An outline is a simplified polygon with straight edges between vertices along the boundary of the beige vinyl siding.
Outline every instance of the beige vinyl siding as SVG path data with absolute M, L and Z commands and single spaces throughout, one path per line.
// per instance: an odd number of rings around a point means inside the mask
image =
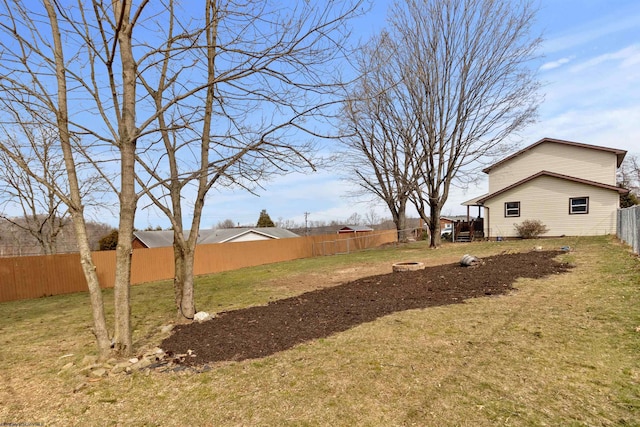
M 227 241 L 228 242 L 243 242 L 252 241 L 269 240 L 273 240 L 273 238 L 258 233 L 248 232 L 250 233 L 243 234 L 239 236 Z
M 541 144 L 502 164 L 489 171 L 489 192 L 492 193 L 537 173 L 543 170 L 598 182 L 610 185 L 616 185 L 617 158 L 615 153 L 549 142 Z
M 485 221 L 485 236 L 488 232 L 490 237 L 518 237 L 514 225 L 527 219 L 540 220 L 546 225 L 549 230 L 544 236 L 576 236 L 613 234 L 616 230 L 616 210 L 619 204 L 619 194 L 615 191 L 547 176 L 542 176 L 488 200 L 484 205 L 489 208 L 489 222 Z M 569 199 L 573 197 L 589 197 L 589 214 L 569 214 Z M 504 217 L 504 206 L 505 202 L 520 202 L 520 217 Z

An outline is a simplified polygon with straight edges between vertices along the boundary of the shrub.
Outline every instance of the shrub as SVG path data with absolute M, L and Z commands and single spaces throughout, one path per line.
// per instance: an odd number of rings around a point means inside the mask
M 117 246 L 118 238 L 118 230 L 114 230 L 106 235 L 102 237 L 99 241 L 99 251 L 111 250 L 115 250 Z
M 547 227 L 539 220 L 525 220 L 520 224 L 514 224 L 515 227 L 518 233 L 521 238 L 526 239 L 536 238 L 545 233 L 549 231 Z

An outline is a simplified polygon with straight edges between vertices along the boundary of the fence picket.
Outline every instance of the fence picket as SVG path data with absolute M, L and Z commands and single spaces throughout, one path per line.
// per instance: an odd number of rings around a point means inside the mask
M 640 206 L 633 206 L 628 208 L 618 209 L 617 214 L 617 237 L 632 247 L 635 254 L 640 254 Z

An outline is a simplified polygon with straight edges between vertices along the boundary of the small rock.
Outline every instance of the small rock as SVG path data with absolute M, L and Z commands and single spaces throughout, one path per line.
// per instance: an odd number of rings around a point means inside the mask
M 140 360 L 136 357 L 132 358 L 127 361 L 131 364 L 134 364 L 138 362 Z
M 206 312 L 200 311 L 202 312 L 197 312 L 194 316 L 194 321 L 201 322 L 207 321 L 211 319 L 212 318 L 210 314 Z
M 121 362 L 116 364 L 115 364 L 113 368 L 111 369 L 110 374 L 117 374 L 123 372 L 132 365 L 128 362 Z
M 532 249 L 535 251 L 541 251 L 543 250 L 542 246 L 536 246 Z
M 103 368 L 97 368 L 99 369 L 92 370 L 89 375 L 94 378 L 99 378 L 104 376 L 107 374 L 107 370 Z
M 160 327 L 160 331 L 163 333 L 167 333 L 171 331 L 174 327 L 174 325 L 170 325 L 172 324 L 168 325 L 164 325 Z
M 85 355 L 83 359 L 82 360 L 81 365 L 84 366 L 93 365 L 97 363 L 98 357 L 93 355 Z
M 152 361 L 148 359 L 144 358 L 140 360 L 136 363 L 131 365 L 130 368 L 133 370 L 141 370 L 151 365 Z
M 89 385 L 87 384 L 89 383 L 83 382 L 79 384 L 74 388 L 73 393 L 76 393 L 85 388 Z
M 65 364 L 58 373 L 58 375 L 60 375 L 64 372 L 69 370 L 70 368 L 74 366 L 74 362 L 70 362 L 66 364 Z
M 101 368 L 102 366 L 101 364 L 95 363 L 94 364 L 88 365 L 84 367 L 81 369 L 80 370 L 81 373 L 87 372 L 97 368 Z

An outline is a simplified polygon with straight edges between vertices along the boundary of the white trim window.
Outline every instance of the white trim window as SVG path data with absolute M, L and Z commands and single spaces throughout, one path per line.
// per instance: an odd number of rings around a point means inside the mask
M 519 201 L 517 202 L 505 202 L 505 217 L 519 217 L 520 215 L 520 203 Z
M 589 214 L 589 197 L 575 197 L 569 199 L 569 214 Z

